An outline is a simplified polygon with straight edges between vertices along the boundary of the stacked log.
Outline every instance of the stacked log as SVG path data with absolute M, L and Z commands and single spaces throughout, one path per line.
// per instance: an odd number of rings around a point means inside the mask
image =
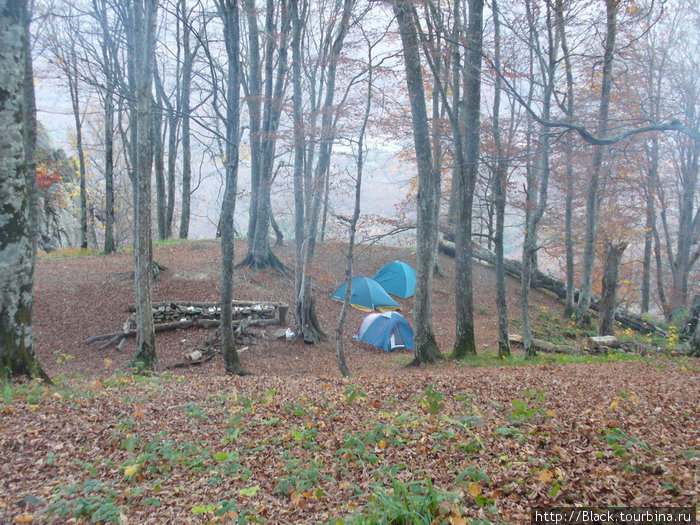
M 212 302 L 191 302 L 172 301 L 152 303 L 155 333 L 172 330 L 180 330 L 196 326 L 204 328 L 216 328 L 220 327 L 221 309 L 218 303 Z M 233 317 L 232 326 L 236 329 L 237 343 L 250 344 L 252 334 L 244 333 L 244 329 L 254 326 L 285 325 L 289 307 L 286 303 L 276 302 L 232 301 Z M 90 337 L 84 343 L 89 344 L 99 341 L 106 341 L 98 349 L 103 349 L 117 343 L 120 349 L 126 339 L 136 336 L 136 328 L 133 314 L 125 321 L 122 331 Z M 131 304 L 127 306 L 127 312 L 136 312 L 136 304 Z

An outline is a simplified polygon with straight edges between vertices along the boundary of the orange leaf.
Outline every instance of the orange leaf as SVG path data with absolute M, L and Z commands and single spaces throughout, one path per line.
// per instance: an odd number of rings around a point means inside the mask
M 475 482 L 471 482 L 468 486 L 468 492 L 474 497 L 478 497 L 481 493 L 481 486 L 480 484 Z
M 29 513 L 25 513 L 21 515 L 20 515 L 15 518 L 15 521 L 19 523 L 28 523 L 32 522 L 34 518 L 33 514 Z
M 554 476 L 552 474 L 548 469 L 543 469 L 545 470 L 540 471 L 536 477 L 537 480 L 544 483 L 550 483 L 554 480 Z

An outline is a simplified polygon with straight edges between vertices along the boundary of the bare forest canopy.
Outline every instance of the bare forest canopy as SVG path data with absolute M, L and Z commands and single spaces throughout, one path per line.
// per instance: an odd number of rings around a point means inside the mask
M 344 274 L 352 279 L 354 244 L 387 240 L 416 246 L 415 363 L 432 362 L 441 356 L 432 330 L 431 293 L 440 230 L 453 232 L 455 260 L 455 358 L 475 354 L 472 256 L 482 248 L 493 252 L 499 320 L 499 354 L 509 355 L 509 335 L 504 282 L 506 256 L 520 258 L 520 320 L 525 354 L 533 354 L 528 295 L 546 273 L 556 274 L 566 314 L 582 326 L 591 323 L 591 309 L 600 311 L 599 336 L 610 336 L 624 311 L 663 315 L 667 324 L 684 322 L 699 283 L 700 221 L 698 170 L 700 155 L 700 36 L 700 10 L 693 0 L 604 2 L 550 0 L 498 1 L 245 0 L 80 0 L 72 2 L 38 0 L 23 23 L 30 31 L 17 48 L 24 58 L 25 154 L 38 179 L 28 186 L 37 216 L 29 218 L 40 249 L 48 251 L 67 246 L 111 252 L 132 244 L 134 255 L 136 365 L 155 368 L 156 357 L 151 295 L 153 241 L 221 236 L 221 342 L 228 372 L 247 374 L 238 361 L 231 332 L 234 236 L 248 238 L 241 266 L 292 273 L 274 251 L 287 240 L 294 243 L 294 320 L 305 343 L 319 343 L 327 336 L 315 313 L 313 264 L 317 243 L 328 239 L 349 241 Z M 341 336 L 337 337 L 339 366 L 345 375 Z M 342 334 L 349 289 L 336 333 Z M 43 126 L 36 126 L 31 109 L 35 103 Z

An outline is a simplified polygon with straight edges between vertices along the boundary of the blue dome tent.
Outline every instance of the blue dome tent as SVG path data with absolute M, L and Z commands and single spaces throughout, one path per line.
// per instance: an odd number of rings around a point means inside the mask
M 373 313 L 365 317 L 353 338 L 363 341 L 389 352 L 399 349 L 414 349 L 413 331 L 407 320 L 400 313 L 391 311 L 393 312 Z
M 412 296 L 415 290 L 416 272 L 411 266 L 401 261 L 397 260 L 384 266 L 375 274 L 374 279 L 383 286 L 386 291 L 393 295 L 404 298 Z
M 357 309 L 365 311 L 376 311 L 400 310 L 401 306 L 389 296 L 385 289 L 372 278 L 361 276 L 357 276 L 352 279 L 352 283 L 350 305 Z M 343 283 L 333 294 L 330 298 L 340 301 L 344 300 L 346 288 L 346 283 Z

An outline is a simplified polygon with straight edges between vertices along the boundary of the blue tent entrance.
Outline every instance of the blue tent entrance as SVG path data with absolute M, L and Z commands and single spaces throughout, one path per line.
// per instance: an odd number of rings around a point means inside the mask
M 395 261 L 388 264 L 379 270 L 374 277 L 377 282 L 383 286 L 385 290 L 391 294 L 404 298 L 412 296 L 415 290 L 416 272 L 411 266 L 401 261 Z
M 353 339 L 358 339 L 389 352 L 399 349 L 414 349 L 413 331 L 407 320 L 397 312 L 385 312 L 383 313 L 372 313 L 365 317 Z
M 352 278 L 352 283 L 350 305 L 354 308 L 365 311 L 374 311 L 400 310 L 401 306 L 392 299 L 381 285 L 371 278 L 362 276 Z M 346 288 L 346 283 L 343 283 L 333 294 L 330 298 L 340 301 L 344 300 Z

